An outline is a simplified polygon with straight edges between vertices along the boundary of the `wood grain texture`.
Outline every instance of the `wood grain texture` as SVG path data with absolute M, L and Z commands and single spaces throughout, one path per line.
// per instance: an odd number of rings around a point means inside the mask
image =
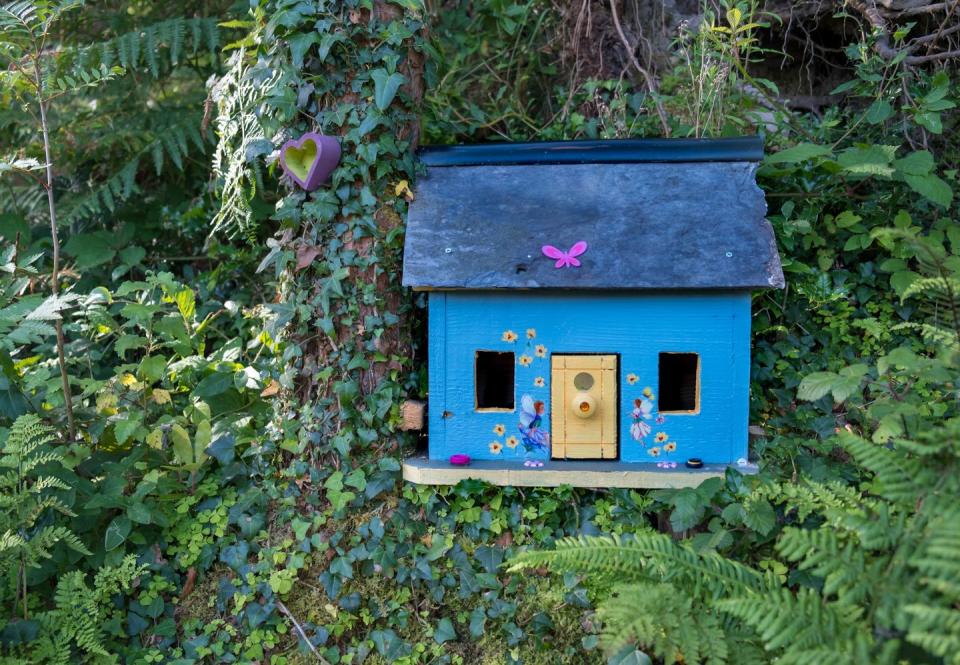
M 553 354 L 618 354 L 619 411 L 616 418 L 620 461 L 654 463 L 665 460 L 681 462 L 695 456 L 709 463 L 730 463 L 747 456 L 749 369 L 750 294 L 745 292 L 653 293 L 533 291 L 502 292 L 430 292 L 430 348 L 429 447 L 431 460 L 447 460 L 451 454 L 464 453 L 476 460 L 550 459 L 550 449 L 526 451 L 521 444 L 511 449 L 508 437 L 520 437 L 518 411 L 523 395 L 552 404 L 550 365 Z M 696 414 L 667 414 L 662 424 L 650 419 L 651 432 L 642 445 L 630 436 L 631 410 L 646 386 L 657 397 L 659 352 L 692 352 L 700 355 L 700 412 Z M 474 361 L 476 349 L 513 351 L 518 361 L 515 370 L 516 409 L 507 412 L 477 413 L 474 407 Z M 518 336 L 512 343 L 502 339 L 507 330 Z M 670 454 L 663 446 L 674 441 L 677 449 Z M 656 446 L 661 454 L 655 459 L 648 452 Z M 546 427 L 552 421 L 552 412 L 542 418 Z M 655 442 L 656 433 L 664 432 L 664 442 Z M 493 443 L 499 444 L 499 453 L 490 450 Z
M 467 467 L 455 467 L 443 462 L 420 458 L 410 458 L 403 463 L 403 476 L 406 481 L 418 484 L 441 485 L 453 485 L 465 479 L 481 480 L 499 486 L 549 487 L 563 485 L 590 488 L 673 488 L 696 487 L 708 478 L 723 477 L 729 465 L 708 465 L 701 469 L 692 470 L 684 467 L 673 469 L 661 469 L 651 465 L 604 461 L 549 461 L 540 468 L 527 468 L 518 462 L 484 461 L 473 462 Z M 756 467 L 732 467 L 745 475 L 756 473 Z
M 552 439 L 551 454 L 554 459 L 613 459 L 617 457 L 618 430 L 617 426 L 618 410 L 616 385 L 617 357 L 613 355 L 572 355 L 552 354 L 551 359 L 551 411 Z M 592 413 L 589 418 L 580 417 L 577 412 L 578 395 L 583 395 L 592 400 Z M 574 381 L 580 373 L 587 373 L 593 380 L 592 386 L 585 389 L 578 388 Z

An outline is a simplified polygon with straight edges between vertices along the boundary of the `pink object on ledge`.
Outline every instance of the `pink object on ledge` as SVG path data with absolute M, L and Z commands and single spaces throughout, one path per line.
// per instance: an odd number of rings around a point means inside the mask
M 450 456 L 449 460 L 450 464 L 458 466 L 464 466 L 469 464 L 471 458 L 465 454 L 455 454 Z

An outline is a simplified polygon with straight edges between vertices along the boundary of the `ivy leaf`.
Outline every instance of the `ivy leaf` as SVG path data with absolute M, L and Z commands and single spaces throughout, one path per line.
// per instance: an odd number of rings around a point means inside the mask
M 377 108 L 381 110 L 385 110 L 393 100 L 399 88 L 406 81 L 405 77 L 398 73 L 388 74 L 384 68 L 379 68 L 370 73 L 375 85 L 374 99 Z
M 319 40 L 318 57 L 322 63 L 327 57 L 331 48 L 335 43 L 344 41 L 346 38 L 342 32 L 332 33 L 323 33 Z
M 475 607 L 470 615 L 469 631 L 472 638 L 480 638 L 484 633 L 487 616 L 483 607 Z
M 222 465 L 226 465 L 232 462 L 235 457 L 236 438 L 230 434 L 226 434 L 218 437 L 206 448 L 206 454 L 212 456 Z
M 104 546 L 106 551 L 110 551 L 118 547 L 126 540 L 132 529 L 132 523 L 130 519 L 122 515 L 114 518 L 108 526 L 105 532 Z
M 302 68 L 305 55 L 311 45 L 318 43 L 320 39 L 317 33 L 312 31 L 308 33 L 302 33 L 287 37 L 287 41 L 291 52 L 291 60 L 293 65 L 297 70 Z
M 457 636 L 453 624 L 449 618 L 443 617 L 445 618 L 440 619 L 434 632 L 434 640 L 439 644 L 443 644 L 446 642 L 456 640 Z
M 392 662 L 400 658 L 405 650 L 403 642 L 392 629 L 371 631 L 370 636 L 379 654 L 389 662 Z

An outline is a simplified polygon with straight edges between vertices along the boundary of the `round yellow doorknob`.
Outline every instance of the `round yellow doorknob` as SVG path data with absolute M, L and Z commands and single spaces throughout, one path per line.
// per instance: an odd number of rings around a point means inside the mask
M 586 393 L 580 392 L 575 395 L 571 402 L 571 406 L 574 413 L 577 417 L 584 418 L 590 418 L 596 413 L 597 407 L 596 402 L 593 397 Z

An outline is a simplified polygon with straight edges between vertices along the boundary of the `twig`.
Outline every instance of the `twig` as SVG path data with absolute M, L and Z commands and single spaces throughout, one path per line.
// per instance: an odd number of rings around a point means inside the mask
M 875 4 L 872 0 L 850 0 L 849 4 L 858 11 L 877 32 L 877 36 L 874 47 L 878 54 L 886 60 L 893 60 L 903 53 L 898 49 L 891 46 L 887 23 Z M 954 50 L 930 55 L 918 56 L 907 56 L 901 61 L 907 65 L 916 65 L 928 62 L 960 56 L 960 50 Z M 902 16 L 911 13 L 923 13 L 927 11 L 935 11 L 948 8 L 948 3 L 939 3 L 941 4 L 915 8 L 913 12 L 903 11 Z M 906 47 L 907 52 L 916 45 Z M 915 10 L 924 10 L 923 12 Z
M 53 181 L 53 169 L 46 108 L 46 101 L 43 96 L 43 80 L 40 63 L 41 54 L 38 48 L 33 61 L 34 66 L 43 141 L 45 153 L 46 179 L 46 189 L 48 201 L 53 255 L 51 275 L 51 286 L 54 297 L 59 296 L 59 276 L 60 244 L 57 225 Z M 57 344 L 57 351 L 69 434 L 71 442 L 76 440 L 76 430 L 65 353 L 65 339 L 62 317 L 58 317 L 54 322 Z
M 910 56 L 905 59 L 906 63 L 911 65 L 924 63 L 926 62 L 957 57 L 960 56 L 960 50 L 942 52 L 929 55 L 919 56 Z
M 919 45 L 932 42 L 934 43 L 941 38 L 960 31 L 960 23 L 949 28 L 942 29 L 938 32 L 916 37 L 910 41 L 910 47 L 914 48 Z
M 925 54 L 930 56 L 936 43 L 944 32 L 948 22 L 960 3 L 960 0 L 954 0 L 953 4 L 947 12 L 943 20 L 940 24 L 934 39 L 928 46 Z
M 319 653 L 307 637 L 302 627 L 297 620 L 287 608 L 280 600 L 276 600 L 276 604 L 278 608 L 293 624 L 295 629 L 301 638 L 307 645 L 318 661 L 324 665 L 330 665 L 330 663 L 325 659 Z
M 670 126 L 665 111 L 659 98 L 659 94 L 656 81 L 647 69 L 642 66 L 634 53 L 634 46 L 631 45 L 624 32 L 621 25 L 616 7 L 616 0 L 610 0 L 610 5 L 612 17 L 618 34 L 626 50 L 628 57 L 633 65 L 643 77 L 654 102 L 662 127 L 665 136 L 670 137 L 671 133 Z

